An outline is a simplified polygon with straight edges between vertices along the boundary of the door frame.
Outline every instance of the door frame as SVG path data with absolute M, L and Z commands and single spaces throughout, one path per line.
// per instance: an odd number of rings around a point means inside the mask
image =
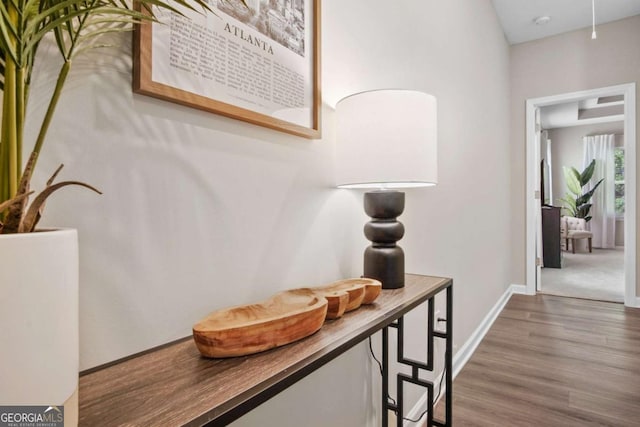
M 578 101 L 595 97 L 620 95 L 624 96 L 625 113 L 624 118 L 625 158 L 625 197 L 624 236 L 625 242 L 624 267 L 625 286 L 624 305 L 632 307 L 640 307 L 640 300 L 637 296 L 636 287 L 636 95 L 636 83 L 628 83 L 619 85 L 537 98 L 527 99 L 526 104 L 526 242 L 526 293 L 532 295 L 536 294 L 536 284 L 539 273 L 536 264 L 536 219 L 535 200 L 536 194 L 539 190 L 535 181 L 535 171 L 537 166 L 533 164 L 535 157 L 535 108 L 561 103 Z

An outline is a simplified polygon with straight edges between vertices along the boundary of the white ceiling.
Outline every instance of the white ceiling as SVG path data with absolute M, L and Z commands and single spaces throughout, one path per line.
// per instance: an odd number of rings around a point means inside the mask
M 591 0 L 492 0 L 507 39 L 511 44 L 515 44 L 546 37 L 591 26 L 592 22 Z M 599 23 L 609 22 L 640 14 L 640 0 L 595 0 L 596 31 Z M 543 16 L 551 16 L 551 21 L 545 25 L 538 25 L 534 23 L 534 19 Z

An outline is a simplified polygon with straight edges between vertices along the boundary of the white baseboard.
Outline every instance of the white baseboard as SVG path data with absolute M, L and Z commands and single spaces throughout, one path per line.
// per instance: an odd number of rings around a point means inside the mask
M 527 289 L 526 285 L 512 284 L 511 286 L 510 284 L 511 293 L 514 294 L 518 294 L 527 295 Z
M 453 379 L 457 376 L 468 361 L 510 298 L 514 294 L 526 294 L 526 285 L 521 285 L 511 284 L 492 308 L 466 342 L 455 355 L 452 362 L 453 366 Z M 416 419 L 427 409 L 428 397 L 428 393 L 425 392 L 411 410 L 405 417 L 412 419 Z M 413 426 L 414 424 L 408 421 L 404 421 L 403 427 Z M 443 390 L 438 400 L 439 401 L 444 394 L 445 389 L 443 383 Z
M 635 300 L 633 300 L 631 305 L 624 304 L 628 307 L 636 308 L 640 308 L 640 297 L 636 297 Z

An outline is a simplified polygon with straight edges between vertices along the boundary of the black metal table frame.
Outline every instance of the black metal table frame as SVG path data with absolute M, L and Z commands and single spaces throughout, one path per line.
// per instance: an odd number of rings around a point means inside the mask
M 451 282 L 446 288 L 446 317 L 445 321 L 446 327 L 444 331 L 437 329 L 435 323 L 439 320 L 434 318 L 435 295 L 427 299 L 428 309 L 427 334 L 428 351 L 426 363 L 404 357 L 404 316 L 400 317 L 395 321 L 382 329 L 382 426 L 388 426 L 389 411 L 396 412 L 397 427 L 402 427 L 404 419 L 404 397 L 403 388 L 405 381 L 426 388 L 428 401 L 427 414 L 427 427 L 452 427 L 452 393 L 453 389 L 452 360 L 453 341 L 452 336 L 453 329 L 452 324 L 453 293 Z M 444 395 L 445 401 L 445 417 L 443 421 L 434 419 L 434 382 L 421 379 L 419 374 L 421 370 L 434 372 L 434 342 L 436 338 L 445 340 L 445 391 Z M 397 330 L 397 362 L 411 367 L 412 371 L 410 376 L 402 373 L 397 373 L 397 394 L 395 403 L 389 401 L 389 327 Z

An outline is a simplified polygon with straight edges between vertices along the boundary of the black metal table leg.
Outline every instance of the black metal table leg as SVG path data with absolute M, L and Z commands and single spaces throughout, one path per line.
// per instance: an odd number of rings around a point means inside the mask
M 445 425 L 448 427 L 452 427 L 453 381 L 452 363 L 453 347 L 453 286 L 448 286 L 446 292 L 446 311 L 447 315 L 446 326 L 446 344 L 445 367 L 446 371 L 445 416 L 446 416 Z
M 382 330 L 382 426 L 387 427 L 388 425 L 388 413 L 389 409 L 388 392 L 388 327 L 384 327 Z
M 428 401 L 427 414 L 427 427 L 452 427 L 452 386 L 453 380 L 452 365 L 453 343 L 453 328 L 452 324 L 453 312 L 453 299 L 452 286 L 447 286 L 446 291 L 446 331 L 439 331 L 434 325 L 439 319 L 434 320 L 435 304 L 435 296 L 428 299 L 428 322 L 427 329 L 428 351 L 426 363 L 404 357 L 404 317 L 399 317 L 395 323 L 383 328 L 382 347 L 382 427 L 388 427 L 388 410 L 393 410 L 396 414 L 397 426 L 402 427 L 404 418 L 404 395 L 403 386 L 406 381 L 426 388 Z M 434 342 L 436 338 L 445 340 L 444 378 L 445 382 L 445 421 L 434 419 L 434 396 L 437 377 L 432 381 L 422 380 L 419 375 L 420 370 L 434 372 Z M 397 374 L 397 398 L 395 404 L 389 401 L 389 392 L 388 351 L 389 339 L 388 334 L 389 328 L 397 329 L 397 362 L 412 367 L 411 376 L 401 373 Z

